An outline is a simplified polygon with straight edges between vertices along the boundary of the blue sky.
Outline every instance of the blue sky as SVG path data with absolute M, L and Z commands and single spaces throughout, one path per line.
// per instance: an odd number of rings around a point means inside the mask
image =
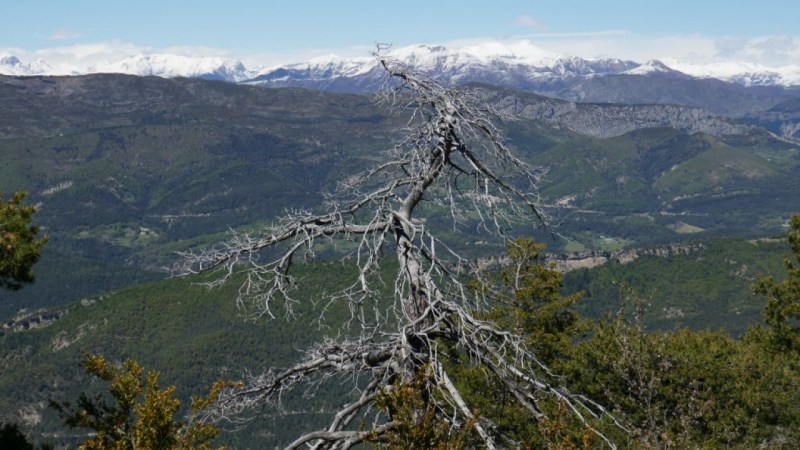
M 244 1 L 95 0 L 6 1 L 0 8 L 0 53 L 38 55 L 44 58 L 98 58 L 139 51 L 167 51 L 175 53 L 225 55 L 265 65 L 307 58 L 321 54 L 366 55 L 377 40 L 399 46 L 417 43 L 438 43 L 525 38 L 550 51 L 589 58 L 610 56 L 634 59 L 674 57 L 699 60 L 738 55 L 771 64 L 800 64 L 800 1 L 778 0 L 674 0 L 653 2 L 638 0 L 563 0 L 529 1 L 489 0 L 477 1 L 407 0 L 400 2 L 330 0 Z

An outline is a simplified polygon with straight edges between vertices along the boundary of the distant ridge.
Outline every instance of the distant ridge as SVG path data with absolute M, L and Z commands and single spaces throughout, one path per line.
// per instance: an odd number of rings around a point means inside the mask
M 565 82 L 606 75 L 682 76 L 698 79 L 712 78 L 745 86 L 769 86 L 792 87 L 800 86 L 800 64 L 773 67 L 738 61 L 717 62 L 708 64 L 694 64 L 674 59 L 652 60 L 643 63 L 611 58 L 593 60 L 561 55 L 539 48 L 528 40 L 491 42 L 453 48 L 425 45 L 412 45 L 391 50 L 387 55 L 421 72 L 455 83 L 478 81 L 531 90 L 533 84 Z M 323 56 L 306 61 L 269 68 L 247 67 L 240 61 L 231 58 L 211 57 L 193 57 L 171 54 L 132 54 L 123 58 L 102 63 L 83 69 L 55 67 L 42 59 L 26 61 L 14 55 L 0 55 L 0 74 L 18 76 L 43 75 L 75 75 L 93 73 L 116 73 L 168 77 L 192 77 L 258 84 L 272 87 L 295 86 L 346 92 L 364 92 L 375 88 L 377 62 L 371 57 L 346 58 L 333 55 Z

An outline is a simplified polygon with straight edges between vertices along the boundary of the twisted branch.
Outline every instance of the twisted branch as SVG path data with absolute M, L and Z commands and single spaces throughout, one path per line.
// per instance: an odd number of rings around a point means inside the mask
M 379 395 L 390 392 L 397 383 L 410 383 L 424 366 L 432 368 L 434 382 L 429 385 L 426 398 L 436 407 L 437 415 L 456 428 L 471 423 L 484 447 L 496 449 L 496 431 L 488 419 L 477 420 L 466 400 L 448 374 L 436 348 L 444 344 L 467 354 L 473 363 L 486 367 L 535 419 L 544 416 L 537 404 L 544 395 L 564 400 L 582 421 L 606 413 L 599 405 L 584 401 L 559 387 L 557 378 L 526 348 L 523 337 L 502 329 L 493 322 L 480 320 L 473 314 L 476 302 L 463 284 L 465 260 L 434 236 L 414 213 L 448 210 L 455 227 L 464 222 L 467 210 L 475 212 L 480 226 L 506 239 L 505 229 L 511 216 L 532 214 L 542 225 L 547 221 L 535 195 L 538 172 L 513 155 L 492 121 L 501 116 L 476 102 L 468 93 L 449 90 L 431 79 L 425 79 L 378 55 L 388 75 L 385 94 L 380 101 L 411 113 L 403 133 L 405 138 L 386 152 L 384 162 L 371 169 L 342 181 L 326 203 L 327 212 L 293 211 L 258 235 L 236 234 L 231 241 L 217 248 L 183 254 L 183 263 L 177 268 L 183 275 L 217 270 L 221 276 L 209 284 L 217 285 L 242 272 L 246 275 L 238 300 L 242 306 L 253 301 L 258 313 L 273 316 L 271 305 L 276 298 L 283 298 L 288 311 L 297 300 L 290 297 L 296 283 L 291 274 L 293 260 L 299 255 L 311 258 L 318 238 L 355 242 L 353 255 L 358 272 L 354 281 L 345 289 L 330 295 L 324 311 L 335 301 L 346 301 L 352 313 L 348 338 L 324 341 L 306 351 L 303 361 L 283 370 L 271 369 L 245 380 L 244 387 L 231 387 L 202 419 L 235 421 L 248 411 L 279 404 L 283 395 L 301 385 L 310 386 L 333 378 L 350 380 L 357 398 L 337 411 L 328 427 L 301 435 L 286 448 L 346 449 L 366 440 L 381 440 L 400 424 L 385 412 L 375 412 L 371 430 L 348 429 L 355 417 L 367 417 Z M 381 301 L 371 322 L 359 313 L 363 300 L 377 296 L 373 276 L 387 250 L 393 248 L 398 264 L 390 319 Z M 277 252 L 265 262 L 260 261 L 265 249 Z

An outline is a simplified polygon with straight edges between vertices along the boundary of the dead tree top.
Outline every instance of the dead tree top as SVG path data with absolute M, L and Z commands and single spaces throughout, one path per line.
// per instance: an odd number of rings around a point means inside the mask
M 345 301 L 352 313 L 346 338 L 324 340 L 306 350 L 299 363 L 287 368 L 271 368 L 259 375 L 247 377 L 243 387 L 229 390 L 205 420 L 240 421 L 267 405 L 279 405 L 283 394 L 300 386 L 308 386 L 333 378 L 351 380 L 354 399 L 335 414 L 328 427 L 302 435 L 286 448 L 347 449 L 367 439 L 378 439 L 399 424 L 373 408 L 376 397 L 416 378 L 420 370 L 429 371 L 428 400 L 433 402 L 439 417 L 457 427 L 471 423 L 486 448 L 496 448 L 505 438 L 496 434 L 493 425 L 484 418 L 477 419 L 438 356 L 443 344 L 465 353 L 473 363 L 486 367 L 534 418 L 543 416 L 536 404 L 543 395 L 560 398 L 581 418 L 604 413 L 601 408 L 561 388 L 558 381 L 525 345 L 523 337 L 480 318 L 481 303 L 463 284 L 464 272 L 472 269 L 469 263 L 438 238 L 417 215 L 426 201 L 439 213 L 446 210 L 456 228 L 477 217 L 477 225 L 501 240 L 509 239 L 505 229 L 513 216 L 531 217 L 543 224 L 545 219 L 537 194 L 538 172 L 512 153 L 494 122 L 504 118 L 467 91 L 450 89 L 377 55 L 388 75 L 380 101 L 394 111 L 410 114 L 400 140 L 375 167 L 341 181 L 335 192 L 325 198 L 325 212 L 295 210 L 257 234 L 238 234 L 220 247 L 184 254 L 181 269 L 184 275 L 215 270 L 221 273 L 212 286 L 244 273 L 238 303 L 259 315 L 273 316 L 273 302 L 281 300 L 288 310 L 303 299 L 293 297 L 297 281 L 292 276 L 292 261 L 310 256 L 319 241 L 353 241 L 355 249 L 350 256 L 359 270 L 347 288 L 328 297 L 325 305 Z M 383 258 L 393 253 L 398 262 L 392 305 L 387 314 L 385 301 L 371 311 L 366 305 L 377 297 L 376 274 Z M 351 425 L 356 417 L 371 417 L 368 431 L 356 430 Z M 267 248 L 276 256 L 264 259 Z

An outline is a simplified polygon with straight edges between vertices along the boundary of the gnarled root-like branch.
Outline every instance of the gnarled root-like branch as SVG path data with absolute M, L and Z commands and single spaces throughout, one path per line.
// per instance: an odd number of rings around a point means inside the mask
M 456 228 L 469 216 L 473 226 L 483 227 L 504 239 L 508 217 L 530 213 L 544 223 L 545 217 L 536 195 L 537 171 L 513 155 L 492 121 L 499 116 L 463 91 L 454 91 L 414 74 L 378 55 L 390 81 L 384 100 L 393 105 L 401 103 L 412 112 L 403 139 L 385 153 L 385 160 L 372 169 L 341 181 L 336 193 L 328 199 L 326 212 L 294 211 L 259 234 L 239 233 L 229 242 L 217 248 L 184 254 L 184 261 L 176 270 L 186 275 L 215 269 L 222 274 L 212 285 L 226 281 L 241 272 L 245 280 L 240 290 L 240 305 L 253 300 L 259 314 L 272 315 L 271 305 L 276 298 L 286 299 L 287 311 L 297 299 L 292 298 L 292 262 L 299 257 L 310 257 L 318 240 L 350 242 L 348 255 L 357 267 L 356 279 L 345 289 L 328 297 L 330 302 L 345 300 L 353 315 L 341 341 L 326 340 L 307 350 L 301 362 L 282 370 L 273 369 L 246 379 L 243 387 L 229 388 L 203 419 L 238 421 L 249 411 L 258 411 L 268 405 L 280 406 L 282 396 L 300 386 L 314 386 L 331 379 L 350 380 L 355 399 L 336 411 L 328 427 L 301 435 L 286 448 L 345 449 L 367 440 L 380 441 L 400 425 L 389 413 L 374 410 L 376 399 L 399 383 L 410 383 L 424 366 L 432 369 L 434 382 L 429 384 L 425 396 L 442 420 L 454 427 L 472 426 L 483 446 L 492 449 L 503 441 L 487 417 L 477 418 L 437 352 L 442 345 L 463 353 L 473 364 L 485 367 L 534 419 L 544 416 L 538 402 L 547 395 L 565 402 L 583 422 L 605 413 L 601 407 L 567 392 L 552 373 L 526 348 L 524 337 L 500 328 L 496 323 L 475 318 L 481 305 L 463 284 L 465 260 L 441 242 L 416 215 L 422 210 L 430 214 L 449 214 Z M 392 301 L 378 299 L 373 320 L 360 313 L 364 299 L 376 297 L 375 274 L 388 249 L 394 250 L 398 266 Z M 354 431 L 353 422 L 360 416 L 371 428 Z

